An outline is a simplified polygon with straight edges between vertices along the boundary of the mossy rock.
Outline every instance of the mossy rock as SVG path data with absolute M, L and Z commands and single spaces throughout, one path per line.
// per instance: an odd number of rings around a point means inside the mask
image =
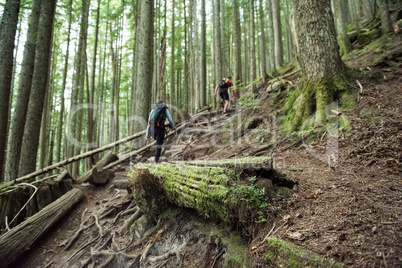
M 265 255 L 267 261 L 274 267 L 287 267 L 291 268 L 306 267 L 330 267 L 337 268 L 344 267 L 343 265 L 330 261 L 322 257 L 317 254 L 306 249 L 302 247 L 286 241 L 273 237 L 267 238 L 268 246 L 268 250 Z

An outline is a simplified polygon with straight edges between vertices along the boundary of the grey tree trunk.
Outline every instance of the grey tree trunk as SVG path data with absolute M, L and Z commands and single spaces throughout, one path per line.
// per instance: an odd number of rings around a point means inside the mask
M 201 103 L 201 107 L 205 107 L 207 103 L 206 99 L 207 89 L 207 77 L 206 56 L 206 5 L 205 0 L 201 0 L 201 53 L 201 73 L 200 80 Z
M 72 18 L 72 6 L 73 0 L 69 0 L 69 21 L 67 37 L 67 45 L 64 65 L 63 78 L 62 86 L 60 94 L 61 104 L 58 124 L 57 131 L 57 145 L 56 158 L 56 162 L 60 162 L 60 160 L 62 157 L 62 148 L 63 126 L 64 118 L 65 106 L 65 101 L 64 94 L 66 86 L 67 73 L 69 66 L 68 61 L 69 63 L 69 55 L 70 41 Z M 63 150 L 64 154 L 65 150 Z
M 10 127 L 9 140 L 9 147 L 7 148 L 7 152 L 5 172 L 5 181 L 10 181 L 18 177 L 18 168 L 20 157 L 22 141 L 26 119 L 28 105 L 32 82 L 32 77 L 34 66 L 36 44 L 39 18 L 40 14 L 40 8 L 42 0 L 34 0 L 32 3 L 32 9 L 28 24 L 28 29 L 27 38 L 25 45 L 24 52 L 19 81 L 18 92 L 15 107 Z
M 242 82 L 242 70 L 241 49 L 241 32 L 239 16 L 239 9 L 238 5 L 237 0 L 232 0 L 232 26 L 233 40 L 234 46 L 233 50 L 234 68 L 234 84 L 237 88 Z M 238 90 L 237 93 L 239 92 Z
M 220 17 L 221 21 L 220 26 L 221 46 L 222 67 L 222 75 L 226 77 L 228 76 L 227 73 L 228 68 L 227 70 L 226 47 L 226 43 L 224 31 L 225 29 L 225 16 L 226 18 L 225 9 L 225 0 L 217 0 L 220 1 Z
M 136 45 L 138 46 L 137 69 L 137 87 L 136 91 L 137 101 L 134 114 L 139 118 L 134 123 L 134 133 L 138 132 L 146 128 L 148 118 L 148 114 L 150 111 L 150 105 L 152 84 L 153 66 L 153 55 L 154 15 L 154 0 L 141 0 L 139 1 L 141 11 L 139 19 L 138 32 L 138 42 Z
M 385 34 L 389 33 L 393 31 L 392 23 L 389 10 L 389 5 L 388 0 L 378 0 L 378 2 L 377 2 L 380 8 L 381 18 L 382 30 L 384 34 Z
M 339 0 L 341 1 L 334 1 L 334 11 L 335 23 L 337 30 L 337 36 L 338 42 L 340 49 L 340 55 L 344 55 L 350 52 L 352 50 L 350 40 L 347 34 L 346 25 L 346 17 L 345 4 L 343 0 Z
M 84 144 L 80 143 L 82 135 L 81 131 L 82 127 L 83 110 L 77 110 L 75 114 L 73 113 L 83 102 L 86 68 L 86 55 L 87 41 L 88 21 L 90 1 L 88 0 L 82 0 L 82 13 L 79 39 L 78 50 L 76 54 L 76 63 L 75 72 L 76 72 L 74 80 L 73 88 L 74 98 L 72 95 L 72 103 L 70 115 L 73 119 L 71 125 L 71 132 L 72 138 L 76 141 L 72 148 L 71 156 L 80 154 L 81 150 L 85 143 Z M 75 179 L 78 175 L 79 171 L 79 163 L 73 163 L 72 168 L 71 174 Z M 69 139 L 69 143 L 73 143 L 73 139 Z
M 277 74 L 275 60 L 275 37 L 273 27 L 273 18 L 272 5 L 272 1 L 270 0 L 266 0 L 266 4 L 268 20 L 268 32 L 269 38 L 268 36 L 269 42 L 269 53 L 268 51 L 270 66 L 270 73 L 274 76 Z
M 254 4 L 254 0 L 249 0 L 250 16 L 249 14 L 250 22 L 250 73 L 251 78 L 250 76 L 251 93 L 258 93 L 257 87 L 256 87 L 254 83 L 257 77 L 256 68 L 256 62 L 255 41 L 255 31 Z
M 274 46 L 275 50 L 275 61 L 276 67 L 282 66 L 283 62 L 283 48 L 281 23 L 280 10 L 280 1 L 278 0 L 272 0 L 272 6 L 273 24 L 273 28 L 275 40 Z
M 4 11 L 0 26 L 0 182 L 4 180 L 5 151 L 7 142 L 8 122 L 10 109 L 9 105 L 13 66 L 13 60 L 14 44 L 18 21 L 18 18 L 20 6 L 20 0 L 7 0 L 4 7 Z
M 36 160 L 39 142 L 40 129 L 48 78 L 51 52 L 53 24 L 55 13 L 56 0 L 49 0 L 42 3 L 38 29 L 38 40 L 36 49 L 34 69 L 32 81 L 32 86 L 29 100 L 26 123 L 25 125 L 19 167 L 19 175 L 24 175 L 35 171 L 36 167 Z
M 265 19 L 263 8 L 263 3 L 262 5 L 263 0 L 257 0 L 259 1 L 259 5 L 260 33 L 260 53 L 261 55 L 260 64 L 262 80 L 264 84 L 267 80 L 268 76 L 267 74 L 266 63 L 266 43 L 265 38 L 264 21 L 264 17 Z
M 90 86 L 89 103 L 90 105 L 94 105 L 95 84 L 96 62 L 97 56 L 98 42 L 99 28 L 100 12 L 100 8 L 101 2 L 102 1 L 98 0 L 97 7 L 97 13 L 95 31 L 95 35 L 94 52 L 92 64 L 92 70 Z M 96 111 L 90 107 L 89 106 L 88 113 L 88 119 L 87 126 L 88 124 L 87 133 L 87 140 L 88 146 L 87 148 L 88 150 L 93 148 L 97 145 L 92 143 L 95 141 L 93 140 L 94 136 L 94 131 L 96 131 L 94 120 L 94 113 L 92 112 Z
M 172 3 L 172 12 L 171 29 L 172 33 L 171 34 L 171 54 L 170 75 L 170 102 L 171 106 L 176 107 L 177 105 L 176 99 L 175 84 L 175 71 L 174 67 L 175 65 L 175 37 L 174 32 L 175 34 L 175 28 L 174 23 L 175 25 L 175 0 L 173 0 Z M 173 109 L 172 112 L 172 116 L 175 121 L 176 117 L 176 113 Z
M 215 79 L 220 80 L 223 76 L 222 61 L 221 38 L 221 34 L 220 27 L 221 29 L 220 12 L 220 0 L 215 0 L 214 3 L 214 41 L 213 39 L 214 45 L 214 52 L 215 58 L 214 56 L 215 66 Z

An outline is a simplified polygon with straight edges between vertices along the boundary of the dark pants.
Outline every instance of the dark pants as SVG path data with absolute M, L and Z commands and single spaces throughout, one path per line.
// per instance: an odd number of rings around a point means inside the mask
M 163 126 L 162 128 L 158 127 L 154 127 L 152 128 L 151 129 L 151 133 L 152 137 L 156 140 L 156 145 L 155 158 L 155 162 L 158 163 L 159 163 L 159 161 L 162 149 L 162 145 L 164 140 L 165 133 L 165 129 Z

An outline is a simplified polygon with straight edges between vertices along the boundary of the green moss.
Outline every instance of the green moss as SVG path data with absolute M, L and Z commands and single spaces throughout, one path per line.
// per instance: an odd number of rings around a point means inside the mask
M 296 91 L 288 95 L 288 99 L 284 107 L 284 110 L 286 114 L 286 121 L 281 121 L 284 123 L 281 127 L 284 131 L 292 132 L 296 130 L 309 129 L 312 122 L 307 122 L 309 118 L 313 120 L 314 127 L 326 124 L 327 117 L 326 114 L 326 106 L 334 101 L 335 93 L 338 92 L 345 92 L 348 88 L 346 83 L 342 78 L 336 79 L 322 78 L 321 80 L 314 82 L 305 82 L 303 79 Z
M 334 268 L 343 267 L 343 265 L 331 262 L 308 250 L 304 248 L 282 240 L 277 238 L 271 237 L 267 239 L 268 245 L 268 250 L 265 255 L 265 257 L 269 263 L 276 267 L 289 267 L 293 268 L 304 267 L 332 267 Z
M 229 232 L 229 235 L 223 233 L 222 231 L 227 231 L 225 230 L 215 228 L 211 230 L 211 236 L 218 236 L 218 241 L 215 241 L 216 244 L 222 244 L 227 250 L 223 263 L 222 267 L 226 268 L 239 267 L 250 267 L 250 260 L 248 256 L 248 245 L 246 241 L 238 234 L 232 231 Z

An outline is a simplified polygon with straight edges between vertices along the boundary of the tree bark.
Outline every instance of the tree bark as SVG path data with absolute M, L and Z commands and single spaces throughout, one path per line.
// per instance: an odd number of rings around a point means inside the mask
M 207 104 L 206 96 L 207 92 L 207 78 L 206 51 L 206 5 L 205 0 L 201 0 L 201 68 L 200 81 L 201 103 L 201 107 L 205 107 Z
M 272 76 L 276 76 L 277 74 L 275 59 L 275 36 L 273 28 L 273 18 L 272 1 L 270 0 L 266 0 L 266 4 L 268 20 L 268 27 L 269 43 L 269 52 L 268 52 L 270 60 L 269 59 L 270 65 L 270 72 Z
M 257 0 L 259 1 L 259 5 L 260 33 L 260 51 L 261 57 L 260 62 L 261 70 L 262 82 L 265 84 L 268 78 L 266 66 L 266 46 L 264 24 L 264 17 L 265 19 L 263 8 L 263 3 L 262 5 L 263 0 Z
M 233 40 L 234 46 L 233 50 L 234 66 L 234 79 L 233 81 L 236 88 L 237 93 L 237 97 L 239 97 L 239 90 L 237 90 L 239 86 L 242 82 L 242 71 L 241 48 L 241 30 L 240 26 L 239 13 L 238 0 L 232 0 L 232 26 Z
M 39 212 L 8 232 L 0 236 L 0 261 L 4 267 L 6 267 L 14 262 L 39 239 L 60 219 L 76 205 L 83 197 L 82 191 L 78 189 L 73 189 Z
M 13 115 L 10 127 L 9 140 L 9 144 L 7 150 L 5 173 L 5 181 L 10 181 L 18 177 L 18 168 L 20 157 L 22 141 L 26 119 L 28 105 L 32 82 L 32 76 L 34 67 L 35 53 L 37 38 L 38 25 L 40 13 L 40 8 L 42 0 L 34 0 L 32 3 L 32 9 L 28 25 L 27 39 L 25 45 L 24 52 L 19 81 L 18 92 L 18 96 L 16 99 L 15 109 Z
M 32 87 L 29 100 L 26 123 L 25 125 L 19 167 L 19 175 L 24 175 L 36 170 L 36 159 L 38 148 L 41 122 L 47 86 L 49 70 L 52 43 L 53 23 L 55 12 L 56 0 L 51 0 L 42 2 L 38 31 L 38 40 L 36 49 L 34 69 L 32 81 Z
M 314 126 L 320 126 L 326 119 L 326 106 L 333 102 L 336 91 L 347 89 L 346 81 L 347 73 L 347 69 L 340 56 L 336 39 L 336 34 L 334 22 L 329 1 L 309 0 L 299 0 L 295 2 L 296 29 L 300 47 L 299 60 L 299 65 L 302 72 L 302 80 L 299 85 L 297 91 L 287 104 L 287 107 L 298 107 L 296 108 L 291 108 L 288 114 L 288 119 L 291 124 L 291 131 L 299 129 L 306 120 L 315 113 Z
M 389 1 L 387 0 L 378 0 L 378 4 L 380 8 L 381 18 L 381 24 L 382 30 L 384 34 L 387 34 L 393 31 L 392 23 L 389 10 Z
M 259 93 L 258 92 L 256 85 L 254 84 L 257 77 L 256 66 L 256 62 L 255 41 L 255 29 L 254 4 L 254 0 L 249 0 L 249 9 L 250 29 L 249 35 L 250 37 L 250 81 L 251 93 L 255 94 Z
M 278 0 L 271 0 L 272 6 L 273 24 L 273 28 L 275 41 L 274 45 L 275 53 L 275 63 L 276 67 L 282 66 L 283 62 L 283 48 L 281 23 L 280 10 L 280 1 Z
M 171 29 L 172 33 L 171 34 L 171 43 L 170 72 L 170 105 L 176 108 L 178 106 L 177 103 L 176 99 L 175 78 L 175 33 L 175 4 L 175 0 L 173 0 L 172 3 L 172 10 Z M 177 120 L 177 116 L 176 112 L 178 109 L 174 109 L 172 114 L 173 120 Z
M 18 21 L 20 5 L 20 0 L 7 0 L 4 7 L 4 12 L 1 20 L 0 29 L 0 182 L 4 180 L 5 151 L 7 142 L 8 122 L 10 109 L 9 104 L 11 89 L 13 62 L 14 44 Z
M 340 55 L 342 56 L 350 52 L 352 48 L 351 45 L 350 40 L 347 34 L 346 25 L 346 18 L 344 2 L 343 0 L 339 1 L 334 1 L 335 9 L 334 16 L 336 21 L 335 24 L 337 27 L 337 38 L 340 49 Z
M 215 58 L 214 56 L 215 68 L 215 79 L 219 80 L 214 82 L 218 82 L 223 76 L 222 65 L 222 51 L 221 46 L 222 48 L 221 39 L 221 34 L 220 27 L 221 29 L 220 23 L 221 25 L 220 16 L 220 0 L 214 0 L 214 41 L 213 39 L 214 45 L 214 52 Z
M 153 49 L 154 15 L 154 0 L 140 0 L 141 10 L 138 28 L 138 43 L 136 44 L 138 47 L 137 70 L 137 87 L 136 92 L 137 100 L 134 113 L 138 118 L 134 123 L 134 132 L 138 132 L 146 128 L 147 124 L 148 114 L 150 111 L 150 105 L 152 84 L 153 56 L 152 57 Z

